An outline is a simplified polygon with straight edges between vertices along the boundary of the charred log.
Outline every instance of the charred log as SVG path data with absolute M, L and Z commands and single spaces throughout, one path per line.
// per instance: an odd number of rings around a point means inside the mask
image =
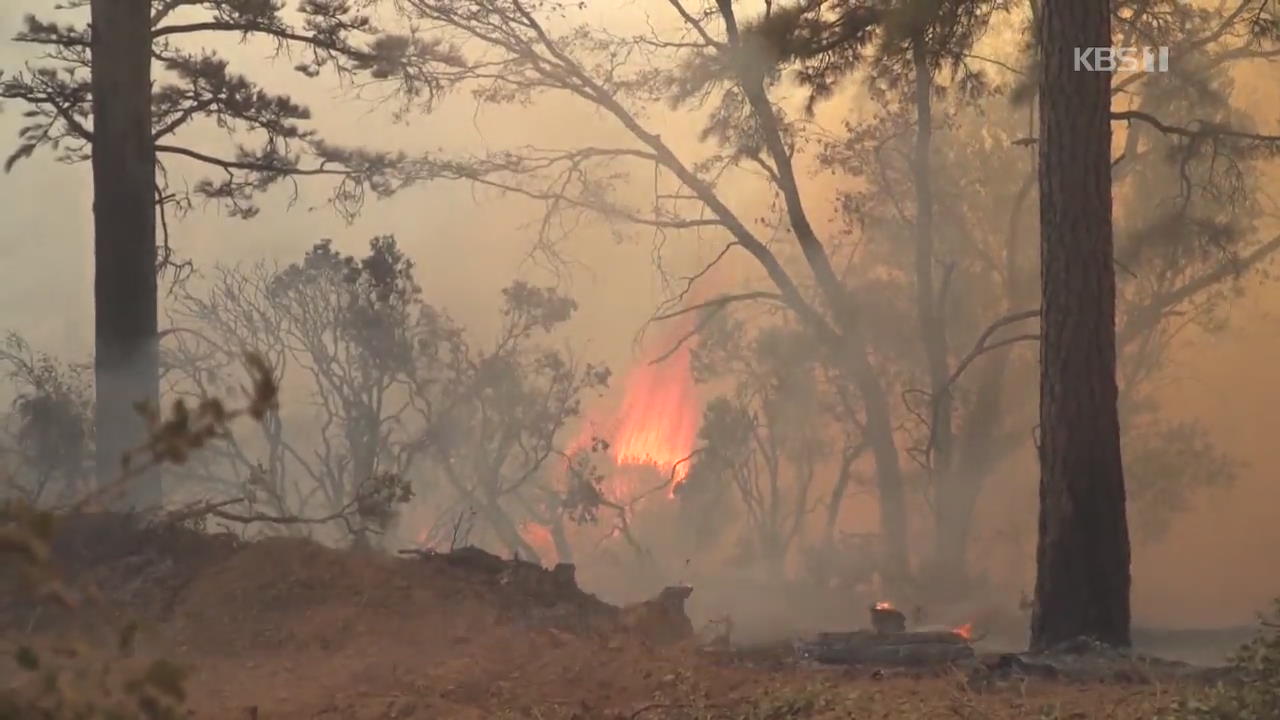
M 814 640 L 800 643 L 798 648 L 801 658 L 827 664 L 894 666 L 915 667 L 946 664 L 972 659 L 975 655 L 974 650 L 963 636 L 953 632 L 878 632 L 857 631 L 840 633 L 821 633 Z

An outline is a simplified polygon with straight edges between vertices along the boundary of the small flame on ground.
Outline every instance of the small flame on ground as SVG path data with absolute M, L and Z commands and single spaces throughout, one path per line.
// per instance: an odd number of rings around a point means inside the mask
M 972 623 L 966 623 L 962 625 L 954 628 L 950 631 L 966 640 L 973 640 L 973 627 Z

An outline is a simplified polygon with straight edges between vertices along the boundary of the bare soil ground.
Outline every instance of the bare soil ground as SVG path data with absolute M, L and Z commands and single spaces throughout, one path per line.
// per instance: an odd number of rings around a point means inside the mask
M 184 529 L 139 532 L 120 518 L 105 516 L 70 523 L 58 537 L 57 564 L 74 588 L 96 588 L 97 599 L 72 613 L 34 604 L 7 587 L 0 610 L 0 631 L 7 651 L 22 643 L 48 643 L 73 631 L 109 642 L 112 631 L 132 619 L 141 621 L 139 652 L 167 657 L 193 669 L 188 688 L 195 717 L 266 720 L 412 718 L 496 719 L 501 718 L 946 718 L 1146 718 L 1187 685 L 1134 678 L 1085 682 L 1021 676 L 974 678 L 954 668 L 907 676 L 874 668 L 824 669 L 700 650 L 691 643 L 658 643 L 662 613 L 620 610 L 595 599 L 551 572 L 473 551 L 432 557 L 399 558 L 326 548 L 303 540 L 277 539 L 245 544 Z

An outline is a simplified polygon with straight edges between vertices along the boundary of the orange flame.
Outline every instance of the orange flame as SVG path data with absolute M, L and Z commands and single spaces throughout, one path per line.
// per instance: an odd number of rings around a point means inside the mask
M 518 529 L 521 536 L 539 555 L 541 560 L 545 563 L 553 564 L 559 560 L 554 540 L 548 527 L 531 521 L 524 521 Z
M 880 601 L 875 603 L 874 609 L 880 611 L 886 611 L 895 610 L 893 604 L 887 601 Z
M 690 354 L 687 347 L 682 347 L 668 357 L 654 364 L 646 360 L 631 369 L 625 377 L 623 399 L 611 422 L 605 425 L 613 461 L 620 467 L 652 467 L 673 479 L 667 493 L 673 498 L 675 489 L 687 476 L 689 467 L 688 459 L 695 447 L 701 416 L 701 409 L 690 365 Z M 642 490 L 632 474 L 620 473 L 609 481 L 619 501 L 627 502 Z M 587 427 L 576 444 L 579 449 L 591 443 L 592 428 Z M 659 347 L 670 347 L 683 332 L 675 335 Z
M 696 392 L 689 364 L 688 351 L 683 351 L 657 365 L 646 364 L 634 369 L 626 381 L 626 394 L 618 416 L 618 426 L 613 447 L 614 458 L 619 465 L 652 465 L 666 473 L 674 473 L 673 489 L 687 475 L 688 465 L 685 461 L 694 449 L 700 419 L 695 398 Z
M 966 640 L 973 640 L 973 627 L 972 623 L 966 623 L 962 625 L 952 629 L 951 632 Z

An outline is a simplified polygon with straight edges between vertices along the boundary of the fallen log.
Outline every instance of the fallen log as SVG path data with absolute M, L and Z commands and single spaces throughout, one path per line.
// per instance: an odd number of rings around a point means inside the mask
M 811 641 L 798 643 L 797 650 L 802 658 L 826 664 L 852 665 L 907 666 L 913 667 L 945 664 L 974 658 L 974 650 L 962 636 L 951 632 L 911 632 L 881 633 L 862 631 L 833 633 L 821 633 Z
M 874 647 L 921 644 L 931 644 L 968 645 L 968 641 L 963 636 L 951 631 L 909 631 L 890 633 L 880 633 L 864 631 L 853 631 L 851 632 L 823 632 L 816 635 L 816 642 L 824 644 L 863 647 Z

